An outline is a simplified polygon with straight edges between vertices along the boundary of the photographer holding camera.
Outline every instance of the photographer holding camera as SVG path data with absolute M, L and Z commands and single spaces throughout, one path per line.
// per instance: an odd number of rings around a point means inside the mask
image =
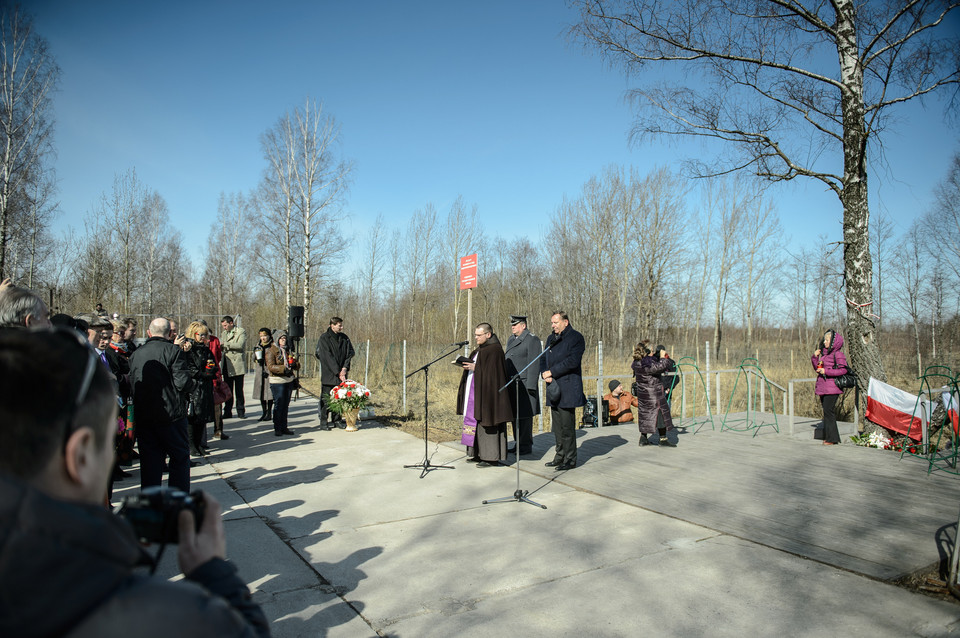
M 220 505 L 204 493 L 201 508 L 178 510 L 178 560 L 187 582 L 172 582 L 134 570 L 151 562 L 128 522 L 103 507 L 114 456 L 113 440 L 117 406 L 108 372 L 94 352 L 74 331 L 56 330 L 0 331 L 0 386 L 5 390 L 0 406 L 0 635 L 24 638 L 36 636 L 103 637 L 135 635 L 141 638 L 155 637 L 270 636 L 268 622 L 231 563 L 225 560 L 225 538 Z M 205 511 L 198 530 L 192 511 Z

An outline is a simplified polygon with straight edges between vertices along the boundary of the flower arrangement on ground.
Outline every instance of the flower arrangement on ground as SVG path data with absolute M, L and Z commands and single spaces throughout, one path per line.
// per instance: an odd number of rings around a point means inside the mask
M 923 454 L 923 445 L 913 441 L 904 436 L 887 437 L 882 433 L 878 431 L 873 431 L 869 435 L 863 434 L 852 436 L 851 441 L 856 445 L 900 452 L 905 451 L 911 454 Z
M 363 385 L 355 381 L 348 379 L 331 389 L 328 406 L 331 411 L 342 414 L 352 410 L 365 408 L 369 403 L 371 394 L 369 389 Z

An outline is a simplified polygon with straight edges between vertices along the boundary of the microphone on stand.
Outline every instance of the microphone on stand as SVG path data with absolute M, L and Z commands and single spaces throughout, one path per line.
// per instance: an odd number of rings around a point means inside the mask
M 450 346 L 454 346 L 461 347 L 466 345 L 470 343 L 467 339 L 467 341 L 463 341 L 457 342 L 453 344 L 450 344 Z

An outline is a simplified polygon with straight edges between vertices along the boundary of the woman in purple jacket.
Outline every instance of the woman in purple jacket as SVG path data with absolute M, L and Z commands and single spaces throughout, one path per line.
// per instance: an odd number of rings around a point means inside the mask
M 835 445 L 841 442 L 836 422 L 835 409 L 838 397 L 844 392 L 837 385 L 833 378 L 848 373 L 846 357 L 842 351 L 843 337 L 831 329 L 826 331 L 817 349 L 811 358 L 812 365 L 818 374 L 815 387 L 815 394 L 820 397 L 823 413 L 824 438 L 823 445 Z

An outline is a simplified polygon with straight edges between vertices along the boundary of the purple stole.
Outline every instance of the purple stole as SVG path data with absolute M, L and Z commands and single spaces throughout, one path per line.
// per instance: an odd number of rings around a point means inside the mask
M 474 380 L 474 371 L 469 371 L 465 386 L 465 391 L 466 397 L 464 409 L 464 420 L 461 441 L 461 443 L 467 446 L 474 446 L 475 442 L 477 422 L 474 413 L 475 403 Z M 478 351 L 472 359 L 475 364 L 478 356 Z

